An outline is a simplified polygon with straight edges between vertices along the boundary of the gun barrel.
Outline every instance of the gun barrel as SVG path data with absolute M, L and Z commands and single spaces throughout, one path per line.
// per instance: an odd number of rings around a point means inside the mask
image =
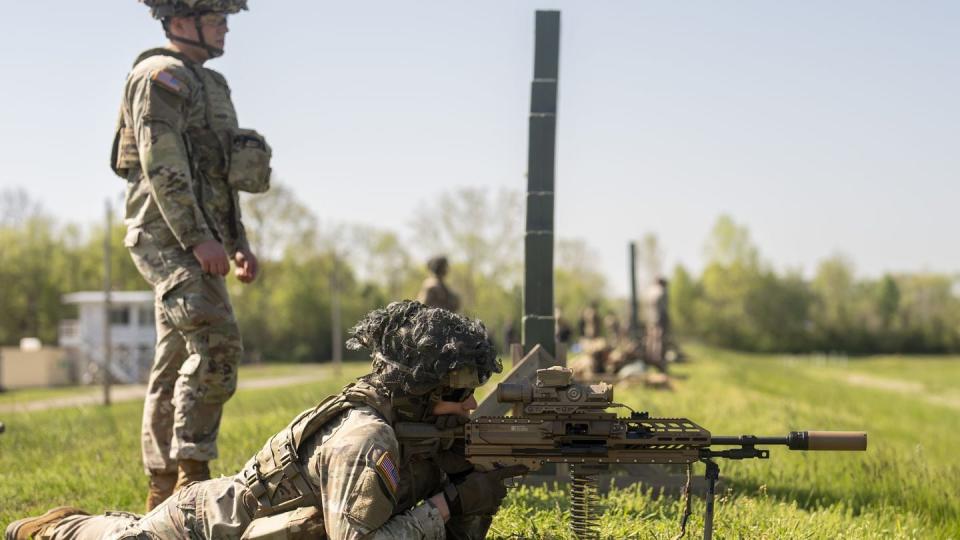
M 792 450 L 825 451 L 865 451 L 867 447 L 867 433 L 856 431 L 804 431 L 800 432 L 791 432 L 787 437 L 759 437 L 750 435 L 734 436 L 711 436 L 711 445 L 773 445 L 786 446 Z

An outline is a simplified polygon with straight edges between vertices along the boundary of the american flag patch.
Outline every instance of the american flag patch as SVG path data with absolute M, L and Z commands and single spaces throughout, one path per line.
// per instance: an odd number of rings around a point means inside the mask
M 395 496 L 399 485 L 399 474 L 389 452 L 384 452 L 376 462 L 376 468 L 378 473 L 384 480 L 388 487 Z
M 154 72 L 151 78 L 154 81 L 167 89 L 179 94 L 184 92 L 186 88 L 183 82 L 167 72 L 159 69 L 158 71 Z

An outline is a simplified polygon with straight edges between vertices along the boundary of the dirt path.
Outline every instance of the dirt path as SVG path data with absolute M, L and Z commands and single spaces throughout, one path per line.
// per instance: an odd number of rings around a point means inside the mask
M 63 408 L 69 408 L 81 406 L 98 405 L 102 403 L 102 391 L 92 391 L 81 394 L 57 398 L 42 399 L 18 403 L 0 404 L 0 413 L 15 413 L 32 412 Z M 311 373 L 290 376 L 261 378 L 248 380 L 241 380 L 238 385 L 238 391 L 273 388 L 297 385 L 316 381 L 327 377 L 328 373 Z M 119 385 L 112 387 L 111 401 L 115 403 L 143 400 L 146 392 L 146 385 Z

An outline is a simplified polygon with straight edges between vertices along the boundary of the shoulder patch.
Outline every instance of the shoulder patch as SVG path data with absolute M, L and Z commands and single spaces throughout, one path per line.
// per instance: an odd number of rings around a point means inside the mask
M 389 451 L 384 451 L 376 461 L 376 471 L 391 492 L 391 495 L 396 496 L 400 481 L 399 474 L 396 464 Z
M 157 70 L 152 73 L 150 78 L 153 82 L 166 89 L 180 95 L 185 95 L 190 91 L 185 83 L 167 71 L 163 70 Z

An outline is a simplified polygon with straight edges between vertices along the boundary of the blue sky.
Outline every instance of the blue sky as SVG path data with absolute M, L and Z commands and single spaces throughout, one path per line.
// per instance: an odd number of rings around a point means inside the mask
M 955 2 L 827 1 L 796 2 L 486 1 L 362 1 L 250 0 L 251 11 L 232 18 L 227 55 L 211 64 L 230 80 L 242 124 L 266 133 L 275 151 L 275 171 L 323 221 L 366 223 L 407 233 L 412 210 L 437 193 L 463 186 L 523 189 L 534 9 L 551 8 L 563 10 L 557 189 L 558 235 L 588 240 L 616 291 L 624 291 L 626 241 L 654 231 L 665 247 L 668 263 L 700 268 L 703 242 L 717 215 L 727 213 L 749 228 L 763 255 L 778 267 L 812 271 L 819 260 L 836 252 L 850 256 L 862 276 L 891 271 L 960 271 L 960 214 L 956 210 L 960 192 L 960 4 Z M 5 4 L 0 27 L 0 188 L 21 186 L 64 220 L 90 222 L 100 219 L 104 197 L 116 197 L 123 186 L 107 169 L 109 145 L 125 74 L 138 52 L 163 41 L 159 27 L 134 0 L 85 2 L 37 0 Z

